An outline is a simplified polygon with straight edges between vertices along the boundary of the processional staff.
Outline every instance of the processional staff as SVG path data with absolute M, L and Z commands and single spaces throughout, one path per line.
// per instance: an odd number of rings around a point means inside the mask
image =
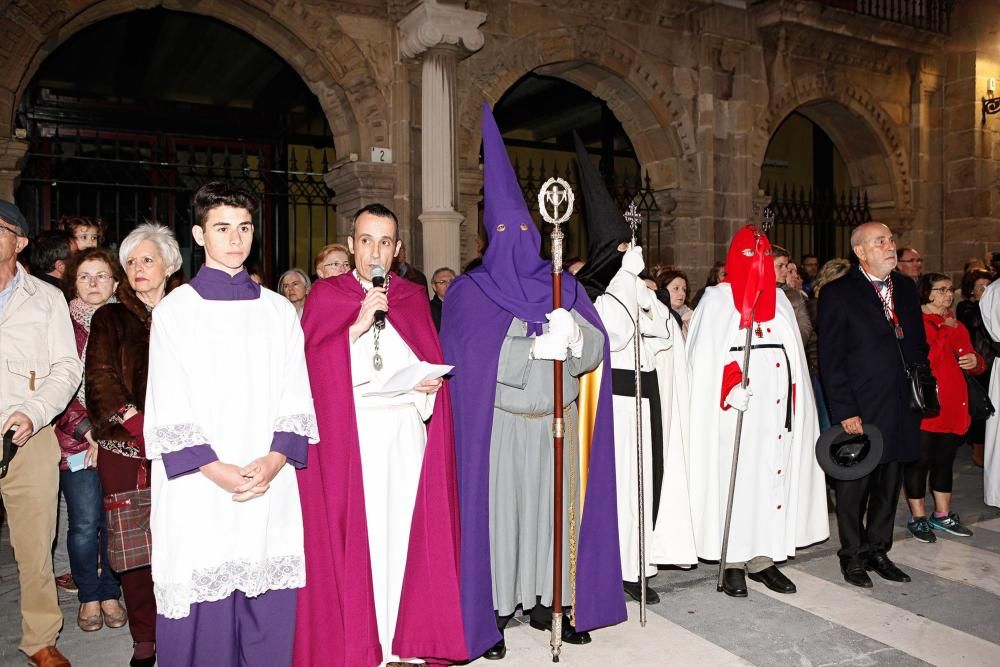
M 726 513 L 717 585 L 717 591 L 723 591 L 723 580 L 728 548 L 737 471 L 743 421 L 744 411 L 739 411 L 737 416 Z M 755 315 L 756 304 L 760 294 L 759 289 L 754 296 L 743 352 L 743 357 L 741 386 L 745 391 L 749 380 L 749 363 L 752 344 L 753 323 Z M 755 232 L 755 239 L 765 236 L 774 221 L 774 212 L 769 208 L 764 208 L 763 219 Z
M 642 420 L 641 354 L 640 341 L 640 309 L 637 304 L 633 335 L 634 363 L 637 459 L 638 481 L 637 487 L 638 499 L 638 534 L 640 601 L 640 609 L 639 618 L 641 627 L 645 627 L 646 621 L 647 592 L 645 578 L 646 551 L 645 536 L 644 483 L 644 454 Z M 633 201 L 624 215 L 631 231 L 631 247 L 637 247 L 637 231 L 642 217 Z
M 553 426 L 554 467 L 553 502 L 553 592 L 551 633 L 550 644 L 553 662 L 558 662 L 561 650 L 563 614 L 562 603 L 563 459 L 564 422 L 563 399 L 563 361 L 554 360 L 553 365 L 553 399 L 554 403 Z M 560 226 L 570 218 L 573 210 L 574 195 L 568 183 L 560 178 L 550 178 L 543 185 L 538 195 L 539 210 L 542 218 L 554 226 L 551 235 L 553 309 L 561 308 L 563 248 L 564 235 Z M 562 215 L 558 212 L 564 204 L 566 208 Z

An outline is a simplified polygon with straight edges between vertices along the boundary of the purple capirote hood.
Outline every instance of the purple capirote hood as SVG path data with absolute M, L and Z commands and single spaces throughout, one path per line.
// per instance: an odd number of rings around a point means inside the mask
M 538 324 L 546 322 L 545 315 L 552 310 L 551 264 L 541 258 L 541 236 L 529 212 L 498 128 L 488 105 L 484 104 L 482 122 L 484 166 L 484 199 L 483 226 L 487 234 L 488 244 L 481 266 L 469 274 L 491 301 L 523 321 Z M 563 275 L 563 308 L 573 308 L 577 292 L 575 281 L 568 273 Z

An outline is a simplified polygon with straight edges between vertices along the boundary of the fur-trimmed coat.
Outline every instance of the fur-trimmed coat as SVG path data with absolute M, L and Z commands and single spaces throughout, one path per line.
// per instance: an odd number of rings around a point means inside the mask
M 93 437 L 102 448 L 133 458 L 146 458 L 142 433 L 142 414 L 145 400 L 148 366 L 149 337 L 152 313 L 124 280 L 115 293 L 119 302 L 104 305 L 93 316 L 85 366 L 87 411 L 93 423 Z M 141 413 L 123 424 L 120 415 L 127 410 L 127 406 L 133 406 Z

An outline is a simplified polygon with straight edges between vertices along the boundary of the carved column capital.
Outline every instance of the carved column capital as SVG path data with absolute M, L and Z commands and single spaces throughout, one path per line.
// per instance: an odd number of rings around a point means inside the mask
M 398 23 L 400 56 L 404 59 L 415 59 L 429 50 L 444 46 L 462 47 L 458 51 L 467 55 L 479 50 L 484 45 L 485 39 L 479 27 L 487 19 L 487 14 L 449 5 L 441 5 L 435 0 L 425 0 Z
M 346 159 L 336 163 L 324 177 L 324 181 L 334 193 L 332 200 L 337 210 L 337 240 L 345 239 L 350 233 L 351 221 L 355 212 L 366 205 L 373 203 L 381 203 L 392 208 L 397 174 L 395 164 L 364 162 Z M 401 224 L 401 235 L 409 233 L 409 222 L 404 220 Z

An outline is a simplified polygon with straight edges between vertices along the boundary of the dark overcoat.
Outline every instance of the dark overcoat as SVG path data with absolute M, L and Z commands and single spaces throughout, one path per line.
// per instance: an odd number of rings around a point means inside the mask
M 880 296 L 858 266 L 853 266 L 846 275 L 822 287 L 818 304 L 818 341 L 820 373 L 832 424 L 858 415 L 864 423 L 877 425 L 883 436 L 885 446 L 881 463 L 914 461 L 918 457 L 921 415 L 909 408 L 909 390 L 895 335 L 885 316 Z M 916 286 L 910 278 L 893 271 L 891 276 L 896 314 L 903 329 L 902 350 L 907 363 L 928 364 L 928 350 Z

